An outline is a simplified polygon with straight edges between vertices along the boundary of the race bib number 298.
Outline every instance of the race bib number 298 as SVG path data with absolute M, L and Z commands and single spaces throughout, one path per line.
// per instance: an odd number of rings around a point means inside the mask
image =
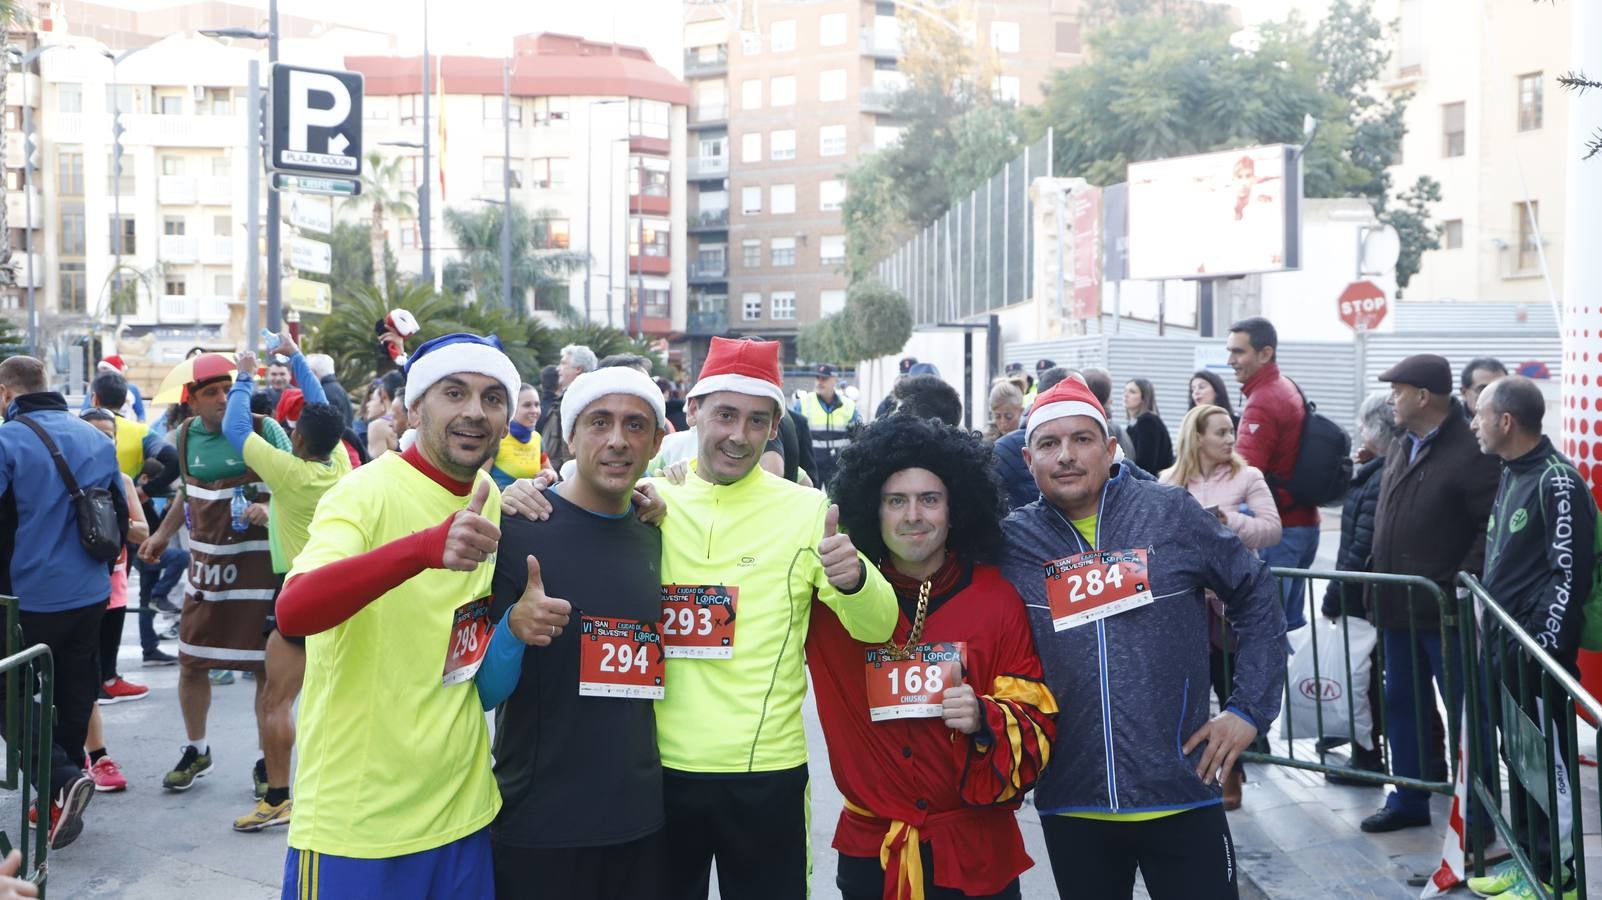
M 454 613 L 442 680 L 444 687 L 471 680 L 481 664 L 487 652 L 491 628 L 490 615 L 491 598 L 487 596 L 461 605 Z
M 1100 620 L 1150 604 L 1154 599 L 1150 586 L 1147 549 L 1114 551 L 1096 550 L 1053 561 L 1044 566 L 1046 591 L 1055 631 L 1062 631 Z

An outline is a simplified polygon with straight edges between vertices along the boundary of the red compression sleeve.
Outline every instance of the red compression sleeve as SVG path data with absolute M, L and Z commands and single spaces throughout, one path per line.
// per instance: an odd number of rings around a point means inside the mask
M 275 614 L 279 631 L 288 636 L 303 636 L 328 630 L 346 621 L 379 597 L 429 568 L 442 568 L 446 538 L 455 513 L 439 524 L 390 542 L 365 553 L 328 564 L 297 576 L 285 584 L 276 602 Z

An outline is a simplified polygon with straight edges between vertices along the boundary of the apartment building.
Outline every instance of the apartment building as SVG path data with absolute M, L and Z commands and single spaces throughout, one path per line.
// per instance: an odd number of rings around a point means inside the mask
M 1570 41 L 1575 13 L 1572 5 L 1529 4 L 1513 0 L 1491 0 L 1465 5 L 1445 0 L 1382 0 L 1374 10 L 1379 20 L 1398 22 L 1386 90 L 1411 92 L 1401 156 L 1391 175 L 1398 191 L 1427 174 L 1441 183 L 1442 198 L 1431 218 L 1443 228 L 1440 250 L 1427 253 L 1405 296 L 1417 300 L 1474 300 L 1539 303 L 1562 295 L 1563 255 L 1570 250 L 1563 232 L 1567 194 L 1565 172 L 1568 156 L 1582 151 L 1568 144 L 1568 99 L 1554 79 L 1570 68 Z
M 593 321 L 664 338 L 686 329 L 686 119 L 689 89 L 641 48 L 590 41 L 570 35 L 542 34 L 515 37 L 510 76 L 510 104 L 502 106 L 506 59 L 451 56 L 435 57 L 429 128 L 433 131 L 430 241 L 436 272 L 459 251 L 445 224 L 445 209 L 470 209 L 503 200 L 503 177 L 511 177 L 511 201 L 548 223 L 549 250 L 578 252 L 589 263 L 570 274 L 559 297 L 533 297 L 535 310 L 548 312 L 559 298 Z M 364 131 L 367 148 L 402 159 L 400 191 L 414 197 L 422 176 L 422 57 L 347 56 L 344 67 L 365 74 Z M 422 231 L 416 218 L 391 224 L 387 233 L 402 271 L 421 271 Z M 354 206 L 344 214 L 356 221 L 363 214 Z M 504 150 L 510 129 L 510 160 Z
M 685 30 L 685 77 L 690 87 L 690 336 L 703 344 L 711 334 L 755 333 L 785 341 L 793 359 L 793 338 L 801 326 L 843 308 L 846 296 L 845 233 L 840 212 L 845 196 L 845 172 L 863 156 L 896 142 L 901 131 L 894 115 L 894 98 L 908 83 L 901 66 L 903 30 L 913 25 L 950 31 L 965 43 L 989 76 L 991 89 L 1003 102 L 1037 103 L 1050 70 L 1082 61 L 1077 0 L 1001 0 L 947 4 L 877 0 L 823 0 L 801 3 L 768 0 L 730 9 L 727 3 L 692 8 Z

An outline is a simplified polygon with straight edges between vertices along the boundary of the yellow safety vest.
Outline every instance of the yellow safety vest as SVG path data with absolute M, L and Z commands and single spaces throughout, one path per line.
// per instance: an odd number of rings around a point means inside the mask
M 832 411 L 826 409 L 816 392 L 804 392 L 801 396 L 800 406 L 801 412 L 808 422 L 814 449 L 821 449 L 836 454 L 850 443 L 846 430 L 856 413 L 856 407 L 853 401 L 843 395 L 836 395 L 841 404 Z

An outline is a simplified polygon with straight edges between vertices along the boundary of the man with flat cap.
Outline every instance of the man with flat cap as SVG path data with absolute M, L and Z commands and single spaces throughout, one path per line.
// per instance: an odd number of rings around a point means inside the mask
M 1053 360 L 1042 358 L 1035 363 L 1033 380 L 1030 385 L 1029 390 L 1024 393 L 1024 409 L 1026 413 L 1032 406 L 1040 390 L 1040 383 L 1045 372 L 1057 366 Z
M 1396 424 L 1405 430 L 1392 444 L 1386 458 L 1375 517 L 1372 568 L 1374 572 L 1421 576 L 1435 582 L 1448 600 L 1455 596 L 1454 577 L 1462 569 L 1479 575 L 1484 561 L 1486 525 L 1499 481 L 1499 467 L 1495 458 L 1482 454 L 1454 396 L 1453 373 L 1447 359 L 1430 353 L 1407 357 L 1379 377 L 1390 384 Z M 1394 776 L 1444 778 L 1443 749 L 1430 735 L 1435 703 L 1430 678 L 1441 688 L 1449 717 L 1457 717 L 1462 701 L 1462 661 L 1444 658 L 1439 604 L 1429 596 L 1397 586 L 1374 586 L 1372 614 L 1383 640 L 1385 717 L 1390 743 Z M 1431 824 L 1427 792 L 1400 787 L 1387 797 L 1385 806 L 1361 823 L 1365 832 L 1382 832 Z M 1422 698 L 1426 708 L 1420 710 L 1415 697 Z

